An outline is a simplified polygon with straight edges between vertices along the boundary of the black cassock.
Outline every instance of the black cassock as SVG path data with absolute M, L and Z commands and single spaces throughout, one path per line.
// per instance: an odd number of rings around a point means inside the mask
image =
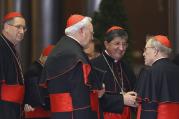
M 26 112 L 25 114 L 25 118 L 30 118 L 37 119 L 35 118 L 42 119 L 46 119 L 50 117 L 50 113 L 49 112 L 50 106 L 48 93 L 47 88 L 43 87 L 40 87 L 39 84 L 40 79 L 43 67 L 40 63 L 39 61 L 35 61 L 34 63 L 30 65 L 29 69 L 27 71 L 24 76 L 25 82 L 25 99 L 24 103 L 27 104 L 28 104 L 35 108 L 35 111 Z
M 169 59 L 165 58 L 156 61 L 152 66 L 145 69 L 140 73 L 138 81 L 136 90 L 138 94 L 139 102 L 138 113 L 137 118 L 140 119 L 179 119 L 179 92 L 178 94 L 179 88 L 179 67 L 170 62 Z
M 87 57 L 79 43 L 67 36 L 63 36 L 60 40 L 49 56 L 45 64 L 42 77 L 40 78 L 42 79 L 41 83 L 45 83 L 45 81 L 47 82 L 49 94 L 50 94 L 50 98 L 52 117 L 50 118 L 55 119 L 97 119 L 99 115 L 97 114 L 98 108 L 98 98 L 95 92 L 91 91 L 90 90 L 90 85 L 88 82 L 88 76 L 90 72 L 91 68 Z
M 0 39 L 0 80 L 0 119 L 19 119 L 22 117 L 21 106 L 24 96 L 24 92 L 23 79 L 22 72 L 20 68 L 20 64 L 18 56 L 15 49 L 14 45 L 10 42 L 1 34 Z
M 106 84 L 105 85 L 105 93 L 100 100 L 100 109 L 102 113 L 100 114 L 104 113 L 104 117 L 105 115 L 107 119 L 108 118 L 109 114 L 111 119 L 119 118 L 123 118 L 126 119 L 131 116 L 129 114 L 128 112 L 130 112 L 128 107 L 124 106 L 124 104 L 123 97 L 121 93 L 122 81 L 123 79 L 123 89 L 125 92 L 130 91 L 134 90 L 133 89 L 136 78 L 133 72 L 129 66 L 122 60 L 119 61 L 115 63 L 115 60 L 108 55 L 107 56 L 106 52 L 103 52 L 100 56 L 96 58 L 91 61 L 93 68 L 95 69 L 94 72 L 96 72 L 97 78 L 91 78 L 92 80 L 92 84 L 94 87 L 94 88 L 98 87 L 99 90 L 102 86 L 102 83 Z M 114 73 L 117 79 L 117 82 L 113 75 L 111 69 L 115 72 Z M 124 116 L 126 117 L 121 117 L 122 112 L 123 113 L 128 113 Z M 110 116 L 112 115 L 114 115 L 114 116 Z M 107 59 L 107 63 L 106 61 Z

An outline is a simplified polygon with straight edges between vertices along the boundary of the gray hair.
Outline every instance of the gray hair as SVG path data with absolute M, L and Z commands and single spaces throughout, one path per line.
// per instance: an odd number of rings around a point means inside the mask
M 153 37 L 147 37 L 147 41 L 151 40 L 150 41 L 150 45 L 158 50 L 164 55 L 170 56 L 169 55 L 171 54 L 172 50 L 173 49 L 169 48 L 162 44 L 158 41 L 154 38 L 156 37 L 151 36 Z
M 13 26 L 14 22 L 14 18 L 3 22 L 2 23 L 2 27 L 4 30 L 4 25 L 7 24 L 12 24 Z

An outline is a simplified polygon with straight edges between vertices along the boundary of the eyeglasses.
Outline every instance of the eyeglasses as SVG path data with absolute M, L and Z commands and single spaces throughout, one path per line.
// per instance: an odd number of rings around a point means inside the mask
M 144 49 L 144 53 L 148 48 L 152 48 L 152 49 L 156 47 L 145 47 Z
M 18 29 L 18 30 L 23 29 L 24 33 L 25 32 L 27 31 L 27 27 L 22 25 L 17 25 L 7 24 L 14 27 Z
M 124 42 L 121 43 L 119 42 L 115 43 L 111 43 L 112 45 L 117 46 L 121 46 L 125 48 L 129 47 L 128 46 L 128 43 Z

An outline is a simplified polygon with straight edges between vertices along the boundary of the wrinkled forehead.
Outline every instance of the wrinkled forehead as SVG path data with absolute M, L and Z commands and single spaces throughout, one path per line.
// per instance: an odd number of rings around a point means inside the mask
M 21 17 L 15 17 L 14 20 L 14 24 L 21 25 L 25 25 L 25 19 Z

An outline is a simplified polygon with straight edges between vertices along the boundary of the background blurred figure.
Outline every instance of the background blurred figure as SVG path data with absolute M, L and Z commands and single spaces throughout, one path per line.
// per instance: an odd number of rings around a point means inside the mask
M 138 119 L 179 119 L 179 92 L 178 94 L 179 86 L 179 67 L 171 62 L 169 59 L 170 54 L 172 50 L 171 48 L 171 44 L 167 37 L 162 35 L 159 35 L 155 36 L 147 37 L 147 40 L 143 55 L 144 57 L 145 65 L 150 67 L 145 70 L 143 70 L 139 77 L 137 85 L 137 91 L 138 95 L 139 103 L 137 118 Z
M 101 86 L 104 82 L 105 86 L 105 93 L 100 99 L 100 101 L 101 109 L 104 114 L 104 119 L 130 119 L 131 115 L 130 114 L 130 110 L 129 106 L 135 107 L 136 105 L 135 106 L 136 93 L 132 91 L 136 79 L 134 74 L 133 72 L 124 60 L 122 59 L 125 53 L 128 46 L 127 39 L 128 41 L 128 35 L 126 31 L 122 28 L 118 26 L 113 26 L 107 30 L 104 43 L 106 49 L 102 53 L 100 56 L 92 60 L 92 66 L 102 72 L 105 72 L 102 80 L 93 82 L 101 82 Z
M 49 119 L 50 117 L 49 98 L 47 88 L 42 88 L 42 86 L 40 90 L 39 83 L 40 79 L 42 70 L 46 60 L 48 56 L 52 50 L 54 46 L 53 45 L 49 45 L 49 46 L 45 48 L 41 54 L 40 58 L 32 64 L 28 70 L 25 74 L 25 90 L 26 88 L 25 95 L 25 109 L 24 107 L 25 113 L 25 118 L 28 119 Z M 40 92 L 41 90 L 44 96 L 45 94 L 46 101 L 45 105 L 42 105 L 42 101 L 40 96 L 41 96 Z
M 88 57 L 90 60 L 99 56 L 102 51 L 102 46 L 101 41 L 95 38 L 94 39 L 89 42 L 91 43 L 89 43 L 87 48 L 84 50 L 85 52 L 88 56 Z
M 46 61 L 43 73 L 42 80 L 43 84 L 45 78 L 47 80 L 48 90 L 50 94 L 50 99 L 52 116 L 50 117 L 53 119 L 72 119 L 70 118 L 77 119 L 98 119 L 98 98 L 96 92 L 90 92 L 90 86 L 88 83 L 88 76 L 90 72 L 91 68 L 87 55 L 84 52 L 84 48 L 86 48 L 93 36 L 93 27 L 91 22 L 91 18 L 76 14 L 69 17 L 65 31 L 66 36 L 63 36 L 57 44 L 53 51 Z
M 24 80 L 20 61 L 19 56 L 15 48 L 15 47 L 23 38 L 26 31 L 26 25 L 25 20 L 21 14 L 22 13 L 16 12 L 9 12 L 3 19 L 3 28 L 2 33 L 0 36 L 0 55 L 1 53 L 0 60 L 0 110 L 0 118 L 3 119 L 20 119 L 22 116 L 21 108 L 24 97 Z

